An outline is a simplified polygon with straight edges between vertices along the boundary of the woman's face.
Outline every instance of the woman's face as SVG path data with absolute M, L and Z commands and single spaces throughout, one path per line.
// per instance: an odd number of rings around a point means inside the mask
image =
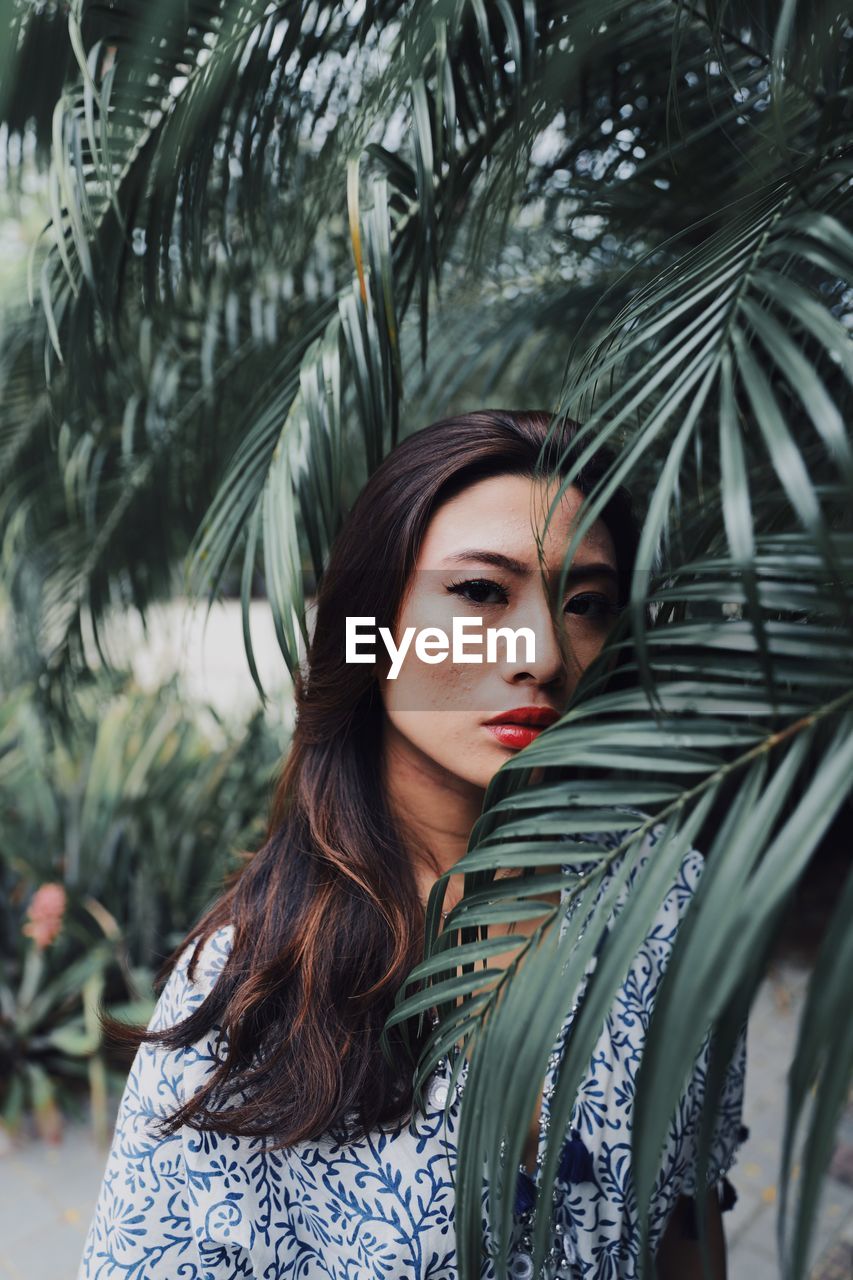
M 398 649 L 408 628 L 415 629 L 396 678 L 380 677 L 384 707 L 395 744 L 458 781 L 485 788 L 498 768 L 537 736 L 561 712 L 585 668 L 599 652 L 613 622 L 618 596 L 617 564 L 612 537 L 601 519 L 594 523 L 575 554 L 559 612 L 568 645 L 562 653 L 541 575 L 535 535 L 559 486 L 519 475 L 503 475 L 479 480 L 439 507 L 430 520 L 393 634 Z M 555 584 L 583 496 L 572 486 L 564 495 L 543 540 L 543 566 Z M 481 619 L 481 633 L 469 622 L 464 650 L 485 660 L 454 661 L 452 651 L 440 661 L 426 662 L 416 655 L 415 640 L 423 628 L 440 628 L 452 642 L 453 618 Z M 503 640 L 496 641 L 495 660 L 487 661 L 486 629 L 500 627 L 533 631 L 533 657 L 521 639 L 513 656 Z M 431 647 L 422 645 L 422 653 L 442 651 L 438 641 Z

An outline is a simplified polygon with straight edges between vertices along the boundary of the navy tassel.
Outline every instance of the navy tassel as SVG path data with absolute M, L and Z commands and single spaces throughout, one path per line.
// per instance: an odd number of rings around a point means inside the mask
M 558 1177 L 565 1183 L 577 1183 L 595 1180 L 593 1159 L 577 1130 L 572 1128 L 571 1133 L 564 1146 L 558 1171 Z M 537 1185 L 526 1170 L 521 1169 L 517 1178 L 514 1211 L 518 1217 L 533 1209 L 537 1195 Z
M 562 1181 L 570 1183 L 594 1182 L 594 1167 L 592 1158 L 579 1133 L 576 1129 L 572 1129 L 570 1138 L 565 1143 L 559 1167 L 559 1176 Z
M 522 1215 L 530 1210 L 535 1203 L 537 1190 L 536 1184 L 526 1171 L 520 1170 L 517 1180 L 514 1211 L 517 1216 Z

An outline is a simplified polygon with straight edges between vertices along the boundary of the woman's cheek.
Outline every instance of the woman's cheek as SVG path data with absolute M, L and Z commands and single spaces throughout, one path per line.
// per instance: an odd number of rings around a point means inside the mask
M 400 710 L 445 712 L 449 711 L 466 712 L 470 716 L 486 716 L 495 712 L 486 693 L 486 687 L 495 678 L 494 665 L 485 661 L 477 662 L 454 663 L 448 654 L 439 662 L 426 662 L 417 656 L 412 645 L 396 678 L 385 682 L 386 698 Z

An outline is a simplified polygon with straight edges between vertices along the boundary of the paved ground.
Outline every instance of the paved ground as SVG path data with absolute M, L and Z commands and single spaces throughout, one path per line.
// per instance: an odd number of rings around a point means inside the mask
M 750 1129 L 750 1137 L 742 1147 L 730 1178 L 738 1193 L 738 1202 L 724 1217 L 729 1248 L 729 1280 L 779 1280 L 781 1273 L 775 1245 L 777 1178 L 785 1102 L 787 1068 L 793 1055 L 794 1039 L 808 976 L 807 971 L 787 965 L 774 969 L 760 992 L 750 1020 L 744 1121 Z M 812 1254 L 811 1280 L 853 1280 L 853 1161 L 853 1109 L 844 1118 L 838 1137 L 839 1141 L 831 1176 L 826 1180 Z
M 734 1209 L 725 1215 L 729 1248 L 729 1280 L 779 1280 L 780 1270 L 775 1253 L 776 1177 L 787 1071 L 807 974 L 787 964 L 774 970 L 762 989 L 750 1023 L 745 1120 L 751 1132 L 731 1176 L 740 1196 Z M 5 1280 L 73 1280 L 105 1159 L 84 1128 L 74 1127 L 57 1148 L 34 1142 L 0 1151 L 0 1279 Z M 844 1118 L 831 1177 L 826 1182 L 813 1257 L 812 1280 L 853 1280 L 853 1110 Z

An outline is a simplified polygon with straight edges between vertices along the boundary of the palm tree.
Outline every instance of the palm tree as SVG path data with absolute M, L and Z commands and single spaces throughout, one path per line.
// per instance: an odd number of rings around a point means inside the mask
M 305 632 L 305 596 L 353 495 L 402 430 L 470 398 L 546 402 L 583 420 L 585 442 L 614 442 L 619 460 L 587 504 L 591 522 L 619 481 L 641 493 L 646 511 L 630 610 L 602 658 L 627 649 L 626 680 L 615 690 L 594 666 L 559 725 L 497 774 L 464 862 L 466 895 L 440 932 L 440 883 L 429 908 L 427 952 L 394 1016 L 404 1022 L 439 1002 L 443 1015 L 417 1067 L 423 1080 L 446 1044 L 462 1040 L 469 1067 L 460 1149 L 457 1226 L 462 1277 L 478 1274 L 482 1177 L 490 1179 L 495 1236 L 505 1250 L 512 1203 L 510 1183 L 565 1002 L 604 931 L 600 915 L 570 941 L 569 968 L 554 981 L 555 911 L 503 972 L 488 970 L 487 898 L 496 872 L 542 854 L 548 833 L 615 828 L 614 805 L 649 815 L 583 879 L 560 873 L 570 897 L 593 891 L 615 856 L 630 858 L 651 825 L 659 831 L 655 866 L 605 942 L 577 1018 L 552 1104 L 552 1132 L 562 1132 L 604 1014 L 688 844 L 704 841 L 709 863 L 658 996 L 638 1078 L 633 1174 L 639 1206 L 648 1204 L 661 1142 L 696 1048 L 713 1030 L 708 1115 L 792 896 L 826 831 L 848 802 L 853 774 L 851 443 L 844 419 L 853 365 L 849 339 L 853 237 L 845 224 L 851 181 L 851 26 L 841 5 L 654 0 L 415 0 L 344 5 L 221 0 L 71 5 L 68 16 L 7 0 L 17 31 L 0 98 L 17 172 L 38 158 L 50 117 L 49 234 L 32 260 L 34 307 L 10 326 L 2 363 L 10 398 L 0 438 L 6 567 L 17 601 L 29 606 L 42 659 L 62 671 L 80 661 L 83 626 L 97 626 L 112 599 L 145 606 L 185 555 L 193 589 L 214 595 L 238 562 L 249 663 L 248 601 L 259 572 L 291 670 Z M 779 1208 L 780 1254 L 788 1277 L 803 1275 L 818 1193 L 852 1070 L 850 876 L 816 962 L 791 1069 Z M 43 48 L 56 106 L 38 102 L 25 51 Z M 516 880 L 507 891 L 506 924 L 537 887 Z M 552 1142 L 543 1172 L 546 1205 L 560 1152 Z M 541 1213 L 534 1238 L 541 1259 L 549 1224 Z M 545 783 L 530 788 L 530 769 L 545 765 Z M 802 1166 L 795 1194 L 790 1179 L 795 1150 Z

